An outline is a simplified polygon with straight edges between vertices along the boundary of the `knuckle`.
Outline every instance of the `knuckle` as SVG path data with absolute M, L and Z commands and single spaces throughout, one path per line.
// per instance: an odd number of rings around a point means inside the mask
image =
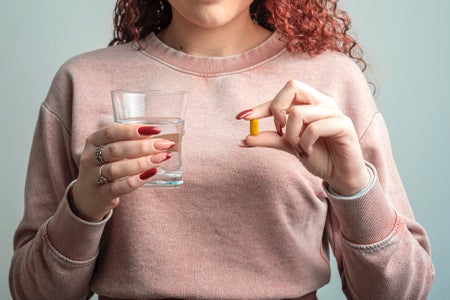
M 92 134 L 88 136 L 85 141 L 85 148 L 87 148 L 87 146 L 91 144 L 94 145 L 93 135 Z
M 112 199 L 110 203 L 112 208 L 114 208 L 118 206 L 120 202 L 120 200 L 118 196 L 117 196 L 113 199 Z
M 138 183 L 135 177 L 136 176 L 131 176 L 127 178 L 126 179 L 115 182 L 114 183 L 110 185 L 110 194 L 114 197 L 119 197 L 122 195 L 127 194 L 134 190 L 138 187 Z
M 148 153 L 151 147 L 150 146 L 148 141 L 144 140 L 145 141 L 141 141 L 141 144 L 140 142 L 139 147 L 140 153 Z
M 286 86 L 286 87 L 290 88 L 294 88 L 298 86 L 299 84 L 299 82 L 298 81 L 294 79 L 291 79 L 287 81 Z
M 119 157 L 120 155 L 120 147 L 118 145 L 110 144 L 106 147 L 105 147 L 109 156 L 113 159 Z
M 103 169 L 105 174 L 103 175 L 106 176 L 108 178 L 116 178 L 119 176 L 120 170 L 119 166 L 116 164 L 109 164 L 108 167 Z
M 283 113 L 283 109 L 282 107 L 277 101 L 271 103 L 270 108 L 271 113 L 276 117 L 281 117 L 279 116 Z
M 113 140 L 115 135 L 115 128 L 114 126 L 110 126 L 110 127 L 105 128 L 104 133 L 105 138 L 108 140 Z
M 136 187 L 134 177 L 128 177 L 125 181 L 126 186 L 130 191 L 135 189 Z
M 115 197 L 117 197 L 121 195 L 122 193 L 121 189 L 119 184 L 110 184 L 109 191 L 109 193 L 113 195 Z
M 290 117 L 299 118 L 297 117 L 301 116 L 301 111 L 302 111 L 301 107 L 297 106 L 292 106 L 289 110 L 289 115 Z
M 281 104 L 283 103 L 273 102 L 271 106 L 271 112 L 275 118 L 279 120 L 280 121 L 284 120 L 286 117 L 287 112 L 286 108 Z
M 317 124 L 316 123 L 312 123 L 307 126 L 306 131 L 310 132 L 308 133 L 314 136 L 318 134 L 319 128 Z
M 130 126 L 126 126 L 124 132 L 127 139 L 132 139 L 135 135 L 135 131 L 134 127 Z
M 145 158 L 143 159 L 138 159 L 136 162 L 136 166 L 138 170 L 143 170 L 147 168 L 148 164 L 148 160 Z
M 90 160 L 91 162 L 91 158 L 88 154 L 86 150 L 84 151 L 83 151 L 80 157 L 80 165 L 83 165 L 89 162 Z M 94 156 L 94 154 L 91 155 Z

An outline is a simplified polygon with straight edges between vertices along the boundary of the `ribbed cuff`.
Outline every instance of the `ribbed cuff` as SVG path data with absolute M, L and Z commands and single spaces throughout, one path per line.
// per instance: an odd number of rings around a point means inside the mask
M 54 215 L 49 221 L 47 225 L 47 235 L 52 247 L 62 256 L 75 261 L 84 261 L 89 260 L 96 256 L 98 252 L 100 240 L 104 230 L 105 225 L 112 215 L 112 211 L 100 222 L 88 222 L 76 216 L 71 210 L 68 201 L 68 192 L 70 188 L 75 182 L 72 182 L 66 190 L 64 197 L 57 209 Z
M 325 182 L 324 187 L 331 204 L 340 222 L 342 235 L 350 242 L 356 244 L 371 244 L 381 241 L 390 235 L 394 229 L 397 218 L 395 210 L 390 206 L 385 197 L 380 183 L 378 179 L 376 170 L 371 164 L 366 163 L 368 170 L 371 175 L 371 179 L 369 185 L 361 191 L 354 195 L 350 196 L 344 196 L 338 195 L 329 189 Z

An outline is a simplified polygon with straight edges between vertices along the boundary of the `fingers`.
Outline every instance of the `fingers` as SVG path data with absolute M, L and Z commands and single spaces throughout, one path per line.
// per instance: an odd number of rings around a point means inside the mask
M 294 154 L 293 150 L 291 146 L 287 140 L 279 136 L 276 132 L 272 131 L 264 131 L 255 136 L 250 135 L 246 137 L 244 146 L 251 147 L 267 147 L 276 149 L 283 150 L 289 153 Z
M 85 148 L 82 153 L 80 159 L 80 165 L 79 180 L 84 187 L 89 186 L 93 190 L 102 186 L 102 190 L 112 185 L 116 181 L 120 181 L 120 185 L 127 184 L 129 187 L 142 185 L 149 176 L 149 171 L 156 168 L 163 162 L 172 156 L 172 151 L 177 151 L 177 147 L 182 137 L 178 134 L 168 134 L 160 135 L 161 130 L 157 127 L 137 124 L 114 124 L 93 133 L 87 138 Z M 112 195 L 107 198 L 111 199 Z
M 363 186 L 359 183 L 367 179 L 367 173 L 363 161 L 363 156 L 356 132 L 352 122 L 338 107 L 334 100 L 328 96 L 303 83 L 291 80 L 282 89 L 273 100 L 239 113 L 235 118 L 249 120 L 273 116 L 276 132 L 265 131 L 256 136 L 246 136 L 245 145 L 252 147 L 256 146 L 276 148 L 290 153 L 296 156 L 310 173 L 324 179 L 334 187 L 338 187 L 342 191 L 352 191 L 356 187 Z M 356 185 L 355 179 L 362 178 Z
M 114 181 L 108 184 L 103 185 L 99 187 L 100 191 L 107 195 L 111 195 L 111 197 L 119 197 L 123 195 L 127 194 L 135 190 L 144 185 L 147 181 L 147 179 L 151 177 L 157 173 L 157 169 L 153 168 L 146 171 L 141 174 L 133 176 L 125 177 Z
M 346 136 L 350 136 L 349 134 L 352 130 L 353 126 L 348 118 L 344 116 L 339 116 L 339 117 L 324 119 L 320 119 L 308 125 L 301 136 L 298 144 L 301 149 L 308 155 L 312 154 L 314 145 L 319 138 L 327 138 L 332 137 L 334 141 L 338 141 L 342 143 Z
M 351 120 L 347 117 L 336 107 L 326 106 L 300 105 L 302 106 L 293 106 L 289 111 L 289 117 L 286 123 L 286 132 L 282 137 L 275 132 L 265 131 L 256 136 L 246 136 L 245 145 L 251 147 L 258 146 L 274 148 L 286 151 L 299 157 L 312 154 L 314 144 L 322 137 L 327 137 L 336 136 L 340 134 L 344 135 L 349 133 L 353 127 Z
M 103 218 L 109 210 L 119 205 L 118 199 L 121 195 L 129 193 L 145 184 L 149 179 L 157 173 L 157 168 L 164 162 L 172 157 L 172 152 L 168 151 L 165 151 L 154 154 L 135 158 L 130 158 L 97 165 L 90 162 L 82 161 L 76 185 L 74 187 L 74 201 L 81 215 L 88 220 L 99 220 Z M 166 141 L 159 138 L 159 141 Z
M 87 138 L 87 142 L 92 144 L 96 146 L 112 143 L 112 142 L 129 140 L 144 139 L 150 136 L 159 134 L 161 131 L 158 127 L 152 126 L 144 126 L 141 124 L 116 124 L 103 128 L 95 132 Z
M 285 137 L 296 151 L 300 154 L 310 154 L 311 146 L 308 150 L 304 148 L 305 146 L 303 139 L 306 132 L 310 132 L 315 125 L 312 125 L 316 122 L 327 119 L 336 118 L 343 116 L 342 112 L 335 107 L 323 106 L 304 105 L 302 106 L 296 106 L 292 107 L 289 113 L 289 118 L 287 122 Z M 314 126 L 310 128 L 311 125 Z
M 161 131 L 158 127 L 139 124 L 114 124 L 91 134 L 86 140 L 85 147 L 81 155 L 78 178 L 73 190 L 74 203 L 82 215 L 92 219 L 97 219 L 103 216 L 112 208 L 118 205 L 118 196 L 131 192 L 146 183 L 148 179 L 157 173 L 157 168 L 165 161 L 172 157 L 172 151 L 176 151 L 181 138 L 180 134 L 170 134 L 160 135 Z
M 103 179 L 93 186 L 91 185 L 95 182 L 93 176 L 79 177 L 73 188 L 73 204 L 76 209 L 78 216 L 83 218 L 88 221 L 92 221 L 96 222 L 102 220 L 108 213 L 112 209 L 119 205 L 119 197 L 125 194 L 129 193 L 145 184 L 150 177 L 154 176 L 157 172 L 156 168 L 149 169 L 137 175 L 124 177 L 110 182 L 107 176 L 115 176 L 113 172 L 107 171 L 109 164 L 104 164 L 99 167 L 99 179 Z
M 263 118 L 273 116 L 275 128 L 279 135 L 283 134 L 282 129 L 286 126 L 287 120 L 287 114 L 289 114 L 291 107 L 301 105 L 315 105 L 336 107 L 335 101 L 329 97 L 321 93 L 307 84 L 294 80 L 290 80 L 286 84 L 275 97 L 274 99 L 248 110 L 242 112 L 235 117 L 238 119 L 245 119 L 247 120 Z
M 177 151 L 177 145 L 181 139 L 180 134 L 168 134 L 160 135 L 161 131 L 158 127 L 139 124 L 115 124 L 96 131 L 87 138 L 85 148 L 81 157 L 82 162 L 90 162 L 97 165 L 107 162 L 111 162 L 153 154 L 171 149 Z M 90 154 L 95 153 L 95 155 Z
M 121 160 L 116 162 L 104 164 L 101 174 L 103 176 L 110 182 L 123 179 L 123 178 L 142 174 L 158 166 L 165 161 L 172 157 L 172 152 L 163 152 L 148 156 L 133 159 Z M 140 177 L 146 177 L 145 174 Z
M 102 157 L 105 162 L 113 162 L 122 160 L 135 158 L 158 153 L 171 149 L 175 146 L 175 142 L 171 140 L 162 139 L 156 138 L 151 139 L 113 142 L 114 143 L 106 144 L 102 147 Z M 90 157 L 94 159 L 95 157 L 91 155 Z

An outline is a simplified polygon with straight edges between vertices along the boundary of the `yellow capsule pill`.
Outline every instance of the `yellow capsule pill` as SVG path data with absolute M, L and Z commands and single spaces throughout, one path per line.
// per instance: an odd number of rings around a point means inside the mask
M 258 135 L 259 131 L 259 124 L 258 119 L 253 119 L 251 120 L 250 121 L 250 133 L 253 137 L 254 136 Z

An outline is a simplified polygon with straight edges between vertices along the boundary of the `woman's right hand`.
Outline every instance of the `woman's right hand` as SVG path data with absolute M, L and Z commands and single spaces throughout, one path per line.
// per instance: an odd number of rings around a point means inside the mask
M 129 193 L 140 187 L 151 177 L 156 174 L 158 166 L 173 155 L 169 150 L 175 146 L 175 142 L 167 139 L 149 137 L 160 133 L 159 127 L 131 124 L 114 124 L 93 133 L 86 140 L 85 147 L 81 155 L 79 173 L 77 180 L 73 187 L 72 204 L 80 217 L 88 221 L 100 221 L 114 208 L 119 204 L 119 196 Z M 101 150 L 102 163 L 98 161 L 96 152 L 99 146 L 103 146 Z M 100 176 L 103 176 L 104 182 L 99 182 Z

